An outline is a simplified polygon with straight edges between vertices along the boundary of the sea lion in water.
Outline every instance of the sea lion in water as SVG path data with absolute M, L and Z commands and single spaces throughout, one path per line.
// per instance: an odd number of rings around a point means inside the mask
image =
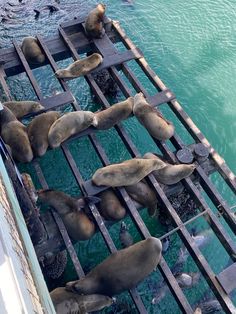
M 60 191 L 48 190 L 39 190 L 38 193 L 39 200 L 46 203 L 54 208 L 58 213 L 61 217 L 69 235 L 74 241 L 86 240 L 92 237 L 95 232 L 95 225 L 80 208 L 85 206 L 85 202 L 83 198 L 79 199 L 76 199 Z
M 152 173 L 158 182 L 168 185 L 171 185 L 177 183 L 181 180 L 190 176 L 196 168 L 196 166 L 193 162 L 193 164 L 180 164 L 174 165 L 167 163 L 166 162 L 166 166 L 161 169 L 156 170 Z M 152 159 L 156 159 L 160 160 L 160 158 L 155 155 L 151 153 L 146 153 L 143 157 L 143 158 Z
M 134 242 L 132 237 L 129 232 L 129 229 L 125 223 L 125 222 L 122 221 L 121 223 L 119 237 L 122 247 L 125 248 L 130 246 L 134 244 L 132 243 Z
M 112 127 L 119 122 L 128 118 L 132 112 L 133 104 L 133 97 L 129 97 L 124 101 L 117 103 L 106 109 L 95 113 L 95 119 L 97 122 L 96 128 L 100 130 L 103 130 L 108 129 Z
M 60 69 L 55 72 L 55 75 L 59 78 L 66 78 L 68 79 L 75 78 L 86 75 L 87 74 L 94 69 L 100 64 L 102 63 L 103 59 L 101 55 L 97 53 L 93 53 L 93 54 L 87 57 L 80 60 L 78 60 L 69 65 L 68 67 L 64 69 Z
M 105 4 L 98 4 L 96 8 L 91 11 L 85 21 L 85 31 L 87 35 L 87 36 L 95 38 L 102 38 L 105 33 L 105 31 L 103 27 L 103 20 L 105 12 L 106 6 Z
M 65 114 L 54 122 L 51 126 L 49 130 L 48 137 L 49 144 L 51 148 L 55 148 L 60 146 L 61 143 L 67 139 L 72 135 L 80 132 L 84 130 L 93 124 L 94 118 L 94 113 L 89 111 L 73 111 L 75 112 L 70 112 Z
M 49 144 L 48 141 L 48 133 L 51 126 L 60 116 L 60 113 L 55 111 L 50 111 L 45 113 L 41 114 L 34 118 L 28 126 L 27 129 L 28 135 L 34 155 L 37 156 L 43 156 L 46 152 Z
M 214 314 L 220 312 L 222 312 L 222 308 L 218 300 L 214 299 L 206 301 L 199 303 L 198 304 L 198 308 L 202 309 L 200 313 L 205 314 Z
M 118 164 L 114 164 L 98 169 L 94 174 L 92 178 L 93 183 L 99 186 L 102 185 L 114 187 L 125 186 L 136 184 L 140 181 L 146 176 L 154 170 L 161 169 L 159 168 L 163 167 L 163 162 L 160 163 L 159 160 L 153 159 L 149 159 L 133 158 L 135 159 L 127 160 Z
M 55 308 L 57 314 L 69 314 L 73 313 L 86 314 L 86 313 L 100 310 L 114 303 L 115 299 L 104 295 L 95 294 L 87 295 L 81 295 L 68 291 L 66 291 L 64 287 L 59 287 L 50 292 L 51 298 Z
M 126 214 L 126 210 L 122 205 L 119 200 L 114 191 L 110 190 L 106 190 L 106 191 L 100 193 L 99 196 L 101 198 L 101 202 L 99 204 L 99 210 L 101 215 L 107 220 L 119 220 L 123 218 Z
M 29 36 L 30 37 L 25 37 L 23 40 L 21 48 L 23 53 L 24 53 L 26 59 L 31 63 L 43 63 L 45 60 L 45 56 L 42 51 L 40 47 L 36 38 Z
M 139 242 L 129 247 L 116 252 L 112 254 L 88 273 L 85 277 L 79 280 L 67 283 L 66 286 L 66 290 L 75 291 L 81 294 L 90 294 L 97 293 L 111 296 L 133 288 L 140 282 L 146 278 L 157 266 L 161 258 L 162 245 L 160 240 L 151 236 L 150 238 Z
M 33 158 L 33 154 L 28 137 L 25 126 L 20 122 L 16 119 L 15 115 L 11 111 L 11 110 L 4 106 L 4 109 L 0 113 L 1 131 L 1 135 L 5 143 L 10 146 L 12 155 L 14 159 L 20 162 L 30 162 Z
M 29 113 L 36 112 L 40 111 L 45 109 L 46 108 L 39 103 L 35 101 L 7 101 L 9 102 L 4 102 L 3 105 L 9 108 L 14 114 L 18 119 Z
M 164 118 L 161 114 L 161 113 L 157 111 L 157 109 L 148 104 L 142 93 L 139 93 L 134 96 L 134 101 L 133 112 L 134 114 L 142 125 L 146 128 L 150 135 L 159 140 L 166 140 L 173 136 L 174 132 L 174 127 L 172 123 Z
M 157 200 L 155 192 L 152 190 L 144 180 L 141 181 L 135 184 L 127 186 L 125 188 L 130 197 L 143 206 L 147 207 L 149 215 L 151 216 L 155 215 L 155 214 L 157 210 Z

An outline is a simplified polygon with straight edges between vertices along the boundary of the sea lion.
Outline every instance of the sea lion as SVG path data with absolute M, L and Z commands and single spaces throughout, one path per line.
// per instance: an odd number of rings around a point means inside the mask
M 99 186 L 102 185 L 114 187 L 125 186 L 136 184 L 140 181 L 146 176 L 154 170 L 159 169 L 163 167 L 163 162 L 156 159 L 149 159 L 133 158 L 135 159 L 127 160 L 118 164 L 114 164 L 98 169 L 94 174 L 92 178 L 93 183 Z
M 36 38 L 29 36 L 30 37 L 25 37 L 23 40 L 21 48 L 28 62 L 33 63 L 43 63 L 45 60 L 45 56 L 42 51 L 40 47 Z
M 3 105 L 9 108 L 19 120 L 21 118 L 25 115 L 33 112 L 37 112 L 45 109 L 46 108 L 39 103 L 35 101 L 6 101 L 8 102 L 4 102 Z
M 81 294 L 90 294 L 97 293 L 112 296 L 120 293 L 126 290 L 134 288 L 137 284 L 146 278 L 157 266 L 160 261 L 162 248 L 161 241 L 155 237 L 150 237 L 131 246 L 111 254 L 111 255 L 93 269 L 83 278 L 79 280 L 70 282 L 66 284 L 66 290 L 75 291 Z
M 157 211 L 157 200 L 155 192 L 152 190 L 144 180 L 141 181 L 135 184 L 127 186 L 125 188 L 130 197 L 143 206 L 147 207 L 148 208 L 148 212 L 150 216 L 154 216 Z
M 15 115 L 11 111 L 11 110 L 4 106 L 4 109 L 0 111 L 1 133 L 1 135 L 5 143 L 9 145 L 10 147 L 13 158 L 14 159 L 20 162 L 30 162 L 33 158 L 33 154 L 28 137 L 25 126 L 20 122 L 16 119 Z
M 198 308 L 200 308 L 202 314 L 214 314 L 220 312 L 222 313 L 222 308 L 218 300 L 214 299 L 206 301 L 205 301 L 198 304 Z
M 74 241 L 86 240 L 92 237 L 95 232 L 95 225 L 81 209 L 84 205 L 84 199 L 76 199 L 60 191 L 52 190 L 39 190 L 38 193 L 39 200 L 46 203 L 54 208 L 58 213 L 63 221 L 69 235 Z
M 106 191 L 100 193 L 99 196 L 101 199 L 101 201 L 99 205 L 99 210 L 101 215 L 107 220 L 119 220 L 123 218 L 126 214 L 126 210 L 122 205 L 119 200 L 114 191 L 110 190 L 106 190 Z
M 112 127 L 119 122 L 128 118 L 132 112 L 133 104 L 133 97 L 129 97 L 124 101 L 117 103 L 106 109 L 95 113 L 95 119 L 97 122 L 96 128 L 100 130 L 103 130 L 108 129 Z
M 132 237 L 129 232 L 129 229 L 125 223 L 125 222 L 122 221 L 121 223 L 119 237 L 122 247 L 125 248 L 130 246 L 133 245 L 134 242 Z
M 75 78 L 86 75 L 87 74 L 94 69 L 100 64 L 102 63 L 103 59 L 101 55 L 97 53 L 93 53 L 93 54 L 87 57 L 80 60 L 78 60 L 69 65 L 68 67 L 64 69 L 60 69 L 55 72 L 55 75 L 59 78 L 66 78 L 68 79 Z
M 165 237 L 162 241 L 161 239 L 162 245 L 162 252 L 163 254 L 167 252 L 169 248 L 170 244 L 170 239 L 168 235 L 167 237 Z
M 60 116 L 60 113 L 55 111 L 50 111 L 39 115 L 32 120 L 28 126 L 27 129 L 28 136 L 30 141 L 33 152 L 35 156 L 43 156 L 46 152 L 49 144 L 48 141 L 48 133 L 51 126 Z
M 72 292 L 66 291 L 64 287 L 59 287 L 50 292 L 51 298 L 55 308 L 57 314 L 70 314 L 72 313 L 85 314 L 89 312 L 98 311 L 114 303 L 115 299 L 104 295 L 95 294 L 87 295 L 81 295 Z
M 134 101 L 133 112 L 134 114 L 142 125 L 146 128 L 150 135 L 159 140 L 167 140 L 174 135 L 174 127 L 172 123 L 164 118 L 159 111 L 155 108 L 148 104 L 142 93 L 139 93 L 134 96 Z
M 194 312 L 194 314 L 202 314 L 201 308 L 197 307 Z
M 85 21 L 85 31 L 87 35 L 88 36 L 94 38 L 102 38 L 105 33 L 105 31 L 103 27 L 103 20 L 105 12 L 106 6 L 106 5 L 101 3 L 96 6 L 96 8 L 89 12 L 88 16 Z
M 166 162 L 166 166 L 161 169 L 156 170 L 152 173 L 158 182 L 168 185 L 171 185 L 177 183 L 181 180 L 190 176 L 196 168 L 196 166 L 193 162 L 193 164 L 181 164 L 173 165 Z M 147 153 L 142 157 L 145 158 L 152 159 L 156 159 L 160 160 L 160 158 L 155 155 L 151 153 Z
M 51 148 L 55 148 L 60 146 L 61 143 L 67 139 L 72 135 L 80 132 L 87 128 L 92 124 L 93 124 L 94 118 L 94 113 L 89 111 L 76 111 L 74 112 L 70 112 L 65 114 L 54 122 L 51 126 L 49 130 L 48 137 L 49 144 Z

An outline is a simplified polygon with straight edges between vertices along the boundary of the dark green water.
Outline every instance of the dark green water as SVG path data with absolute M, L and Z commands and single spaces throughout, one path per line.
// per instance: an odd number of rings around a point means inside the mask
M 164 82 L 175 94 L 183 107 L 213 146 L 226 161 L 230 168 L 235 172 L 236 141 L 235 136 L 236 124 L 235 120 L 236 112 L 234 104 L 236 97 L 235 81 L 236 73 L 236 52 L 235 39 L 236 35 L 235 2 L 223 0 L 201 1 L 194 0 L 188 3 L 179 0 L 165 1 L 146 0 L 146 1 L 137 0 L 130 6 L 118 1 L 104 1 L 107 5 L 107 16 L 120 21 L 127 34 L 143 52 L 150 65 Z M 58 23 L 78 15 L 84 15 L 97 1 L 85 1 L 61 0 L 60 11 L 50 15 L 45 11 L 36 22 L 32 9 L 41 7 L 48 1 L 25 1 L 21 4 L 12 1 L 14 11 L 11 20 L 0 25 L 0 47 L 9 47 L 12 38 L 20 40 L 25 36 L 39 33 L 46 37 L 56 33 Z M 50 188 L 60 189 L 72 195 L 78 195 L 80 192 L 63 157 L 61 150 L 57 149 L 49 152 L 39 160 Z M 179 313 L 178 307 L 170 293 L 158 305 L 152 306 L 151 301 L 155 293 L 155 288 L 161 277 L 157 271 L 138 287 L 149 313 Z M 70 149 L 80 167 L 84 179 L 88 179 L 101 164 L 87 138 L 85 138 L 71 144 Z M 90 240 L 75 246 L 86 272 L 109 255 L 101 235 L 97 235 Z M 129 154 L 120 140 L 116 137 L 116 131 L 112 129 L 98 133 L 99 140 L 103 144 L 111 162 L 117 162 L 130 158 Z M 215 236 L 212 236 L 209 244 L 201 250 L 213 269 L 218 274 L 228 262 L 228 255 Z M 149 151 L 158 152 L 157 148 L 144 129 L 132 118 L 123 124 L 142 154 Z M 83 109 L 95 111 L 100 107 L 92 100 L 89 89 L 84 80 L 81 78 L 70 82 L 70 87 Z M 25 75 L 23 74 L 8 79 L 14 99 L 35 99 L 34 94 Z M 33 71 L 45 96 L 60 91 L 60 87 L 52 77 L 52 71 L 47 67 Z M 192 289 L 184 291 L 191 305 L 202 298 L 208 289 L 207 283 L 202 277 L 199 284 Z M 212 175 L 211 179 L 232 207 L 236 203 L 236 199 L 218 175 Z M 171 236 L 171 247 L 165 256 L 170 266 L 174 264 L 181 244 L 178 234 Z M 156 220 L 149 218 L 144 208 L 141 214 L 152 235 L 161 236 L 165 231 Z M 129 306 L 129 296 L 125 294 L 118 297 L 119 309 L 114 308 L 105 312 L 135 313 L 135 309 Z M 186 133 L 168 108 L 163 107 L 162 111 L 168 119 L 175 123 L 178 134 L 189 144 L 193 141 Z M 75 274 L 69 262 L 66 272 L 59 282 L 50 283 L 51 287 L 62 285 L 67 281 L 75 278 Z M 128 63 L 150 93 L 155 91 L 132 61 Z M 113 240 L 120 247 L 118 237 L 119 223 L 110 229 Z M 184 271 L 196 271 L 197 267 L 189 257 L 184 267 Z M 127 218 L 133 238 L 138 241 L 140 236 L 131 220 Z M 202 218 L 193 223 L 200 230 L 209 228 L 207 224 Z M 224 220 L 220 217 L 220 222 L 226 227 L 230 235 L 235 240 Z M 28 171 L 35 177 L 33 170 L 29 165 L 23 168 Z M 71 63 L 69 59 L 57 64 L 61 66 Z M 2 9 L 9 8 L 8 4 L 3 4 Z M 211 202 L 207 200 L 210 206 L 215 210 Z M 35 178 L 35 184 L 39 186 Z

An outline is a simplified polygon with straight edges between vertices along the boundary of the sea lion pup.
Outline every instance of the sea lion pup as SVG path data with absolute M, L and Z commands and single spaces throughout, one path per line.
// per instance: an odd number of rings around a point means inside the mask
M 146 128 L 150 135 L 159 140 L 166 140 L 173 136 L 174 132 L 174 127 L 172 123 L 164 118 L 161 114 L 161 113 L 157 111 L 157 109 L 148 104 L 142 93 L 139 93 L 134 96 L 134 101 L 133 112 L 134 114 L 142 125 Z
M 127 160 L 118 164 L 114 164 L 98 169 L 94 174 L 92 178 L 93 183 L 99 186 L 102 185 L 114 187 L 125 186 L 136 184 L 140 181 L 146 176 L 154 170 L 157 170 L 163 167 L 163 162 L 156 159 L 149 159 L 133 158 L 135 159 Z
M 29 36 L 30 37 L 25 37 L 23 40 L 21 48 L 23 53 L 24 53 L 26 59 L 31 63 L 43 63 L 45 60 L 45 56 L 42 51 L 40 47 L 36 38 Z
M 81 294 L 90 294 L 97 293 L 112 296 L 120 293 L 126 290 L 134 288 L 137 284 L 146 278 L 157 266 L 160 261 L 162 248 L 161 241 L 155 237 L 151 237 L 139 242 L 129 247 L 116 252 L 112 254 L 88 273 L 85 277 L 79 280 L 70 282 L 66 284 L 66 290 L 75 291 Z
M 33 154 L 28 137 L 25 126 L 20 122 L 19 122 L 11 111 L 11 110 L 4 106 L 4 109 L 0 113 L 1 131 L 1 135 L 5 143 L 10 146 L 13 158 L 14 159 L 20 162 L 30 162 L 33 158 Z
M 69 314 L 73 313 L 86 314 L 86 313 L 100 310 L 114 303 L 115 299 L 104 295 L 95 294 L 87 295 L 80 295 L 76 293 L 66 291 L 64 287 L 59 287 L 50 292 L 51 298 L 55 308 L 57 314 Z
M 174 165 L 167 163 L 166 162 L 166 166 L 153 172 L 154 177 L 155 177 L 158 182 L 168 185 L 171 185 L 177 183 L 181 180 L 188 177 L 192 174 L 196 167 L 195 163 L 191 164 L 180 164 Z M 151 153 L 147 153 L 142 157 L 145 158 L 152 159 L 156 159 L 160 160 L 160 158 L 155 155 Z
M 65 114 L 54 122 L 51 126 L 49 130 L 48 137 L 49 144 L 51 148 L 55 148 L 60 146 L 60 144 L 74 134 L 78 133 L 84 130 L 93 124 L 94 118 L 94 113 L 89 111 L 73 111 L 75 112 L 70 112 Z
M 105 12 L 106 6 L 107 5 L 100 3 L 102 4 L 98 4 L 96 8 L 91 11 L 85 21 L 85 31 L 87 35 L 88 36 L 94 38 L 102 38 L 105 33 L 105 31 L 103 27 L 103 20 Z
M 97 122 L 96 128 L 102 130 L 108 129 L 112 127 L 119 122 L 128 118 L 132 112 L 133 105 L 134 101 L 133 102 L 133 97 L 129 97 L 124 101 L 117 103 L 106 109 L 99 112 L 95 113 L 95 118 Z
M 99 210 L 101 215 L 107 220 L 119 220 L 125 217 L 126 213 L 126 210 L 122 205 L 119 200 L 114 191 L 110 190 L 106 190 L 106 191 L 100 193 L 99 196 L 101 198 L 101 202 L 99 204 Z
M 34 155 L 35 156 L 43 156 L 46 152 L 49 144 L 48 141 L 48 133 L 51 126 L 60 116 L 60 113 L 55 111 L 50 111 L 39 115 L 33 119 L 30 123 L 27 128 L 27 131 L 28 135 Z
M 80 60 L 78 60 L 69 65 L 68 67 L 64 69 L 60 69 L 55 72 L 55 75 L 59 78 L 66 78 L 68 79 L 75 78 L 86 75 L 87 74 L 94 69 L 100 64 L 102 63 L 103 59 L 101 55 L 97 53 L 93 53 L 93 54 L 87 57 Z
M 45 109 L 46 108 L 39 103 L 35 101 L 7 101 L 9 102 L 4 102 L 3 105 L 9 108 L 19 120 L 21 118 L 25 115 L 29 113 L 36 112 L 40 111 Z
M 141 181 L 133 185 L 126 186 L 125 188 L 130 197 L 143 206 L 148 208 L 148 212 L 150 216 L 152 216 L 156 213 L 157 209 L 157 200 L 155 192 L 154 192 L 144 180 Z
M 92 237 L 95 232 L 95 225 L 81 209 L 85 204 L 84 198 L 76 199 L 60 191 L 52 190 L 48 190 L 39 190 L 38 193 L 39 200 L 46 203 L 54 208 L 58 213 L 61 217 L 69 235 L 74 241 L 86 240 Z

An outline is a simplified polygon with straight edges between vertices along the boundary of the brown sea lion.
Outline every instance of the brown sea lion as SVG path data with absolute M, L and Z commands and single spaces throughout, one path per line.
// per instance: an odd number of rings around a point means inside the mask
M 16 118 L 14 114 L 7 107 L 3 106 L 4 108 L 0 113 L 1 133 L 2 139 L 3 137 L 4 142 L 10 146 L 13 159 L 14 159 L 20 162 L 30 162 L 33 158 L 33 154 L 28 137 L 25 126 L 20 122 Z
M 99 112 L 95 113 L 95 119 L 97 122 L 96 128 L 102 130 L 108 129 L 112 127 L 116 124 L 125 119 L 127 119 L 132 112 L 133 104 L 133 97 L 129 97 L 124 101 L 117 103 L 106 109 Z
M 7 101 L 9 102 L 4 102 L 3 105 L 9 108 L 14 114 L 18 119 L 23 117 L 25 115 L 32 112 L 36 112 L 46 109 L 41 104 L 35 101 Z
M 105 31 L 103 27 L 103 20 L 105 12 L 106 6 L 107 5 L 100 3 L 102 4 L 98 4 L 96 8 L 91 11 L 85 21 L 85 31 L 87 35 L 87 36 L 95 38 L 102 38 L 105 33 Z
M 125 188 L 130 197 L 139 203 L 143 206 L 148 208 L 148 212 L 150 216 L 152 216 L 156 213 L 157 209 L 157 200 L 155 192 L 152 190 L 144 180 L 141 181 L 133 185 L 126 186 Z
M 48 137 L 49 144 L 51 148 L 55 148 L 60 146 L 61 143 L 67 139 L 72 135 L 80 132 L 84 130 L 93 124 L 94 118 L 94 113 L 89 111 L 76 111 L 74 112 L 70 112 L 65 114 L 54 122 L 51 126 L 49 130 Z
M 99 196 L 101 199 L 101 201 L 99 205 L 99 210 L 101 215 L 107 220 L 119 220 L 123 218 L 126 214 L 126 210 L 122 205 L 119 200 L 114 191 L 110 190 L 106 190 L 106 191 L 100 193 Z
M 154 159 L 150 159 L 133 158 L 135 159 L 127 160 L 118 164 L 114 164 L 98 169 L 94 174 L 92 178 L 93 183 L 99 186 L 102 185 L 114 187 L 123 186 L 127 186 L 135 184 L 142 180 L 147 175 L 154 170 L 161 169 L 165 164 L 161 161 Z
M 157 266 L 160 261 L 162 248 L 161 241 L 153 236 L 147 239 L 139 242 L 129 247 L 116 252 L 112 254 L 88 273 L 85 277 L 79 280 L 67 283 L 66 286 L 66 290 L 75 291 L 81 294 L 90 294 L 97 293 L 112 296 L 120 293 L 126 290 L 134 288 L 137 284 L 146 278 Z
M 61 217 L 69 235 L 74 241 L 86 240 L 92 237 L 95 232 L 95 225 L 81 209 L 81 207 L 84 207 L 84 198 L 76 199 L 60 191 L 50 190 L 39 190 L 38 193 L 39 200 L 46 203 L 54 208 L 58 213 Z
M 93 54 L 87 57 L 80 60 L 78 60 L 69 65 L 68 67 L 64 69 L 60 69 L 55 72 L 55 75 L 59 78 L 66 78 L 68 79 L 75 78 L 86 75 L 87 74 L 94 69 L 100 64 L 102 63 L 103 59 L 101 55 L 97 53 L 93 53 Z
M 26 59 L 31 63 L 43 63 L 45 60 L 45 56 L 42 51 L 40 47 L 36 38 L 29 36 L 30 37 L 25 37 L 23 40 L 21 48 L 24 54 Z
M 69 314 L 73 313 L 84 314 L 91 312 L 98 311 L 114 303 L 115 299 L 104 295 L 95 294 L 87 295 L 80 295 L 76 293 L 72 292 L 66 291 L 64 287 L 59 287 L 50 292 L 51 298 L 55 308 L 57 314 Z
M 159 140 L 166 140 L 173 136 L 174 132 L 174 127 L 172 123 L 164 118 L 157 110 L 150 105 L 148 103 L 144 97 L 142 93 L 139 93 L 134 96 L 134 101 L 133 112 L 134 114 L 142 125 L 146 128 L 150 135 Z
M 184 164 L 172 165 L 166 162 L 166 166 L 164 168 L 153 171 L 153 174 L 158 182 L 168 185 L 171 185 L 177 183 L 184 178 L 185 178 L 191 175 L 196 167 L 195 163 L 191 164 Z M 152 159 L 156 159 L 160 160 L 160 158 L 155 155 L 151 153 L 147 153 L 142 157 L 145 158 Z
M 43 156 L 46 152 L 49 144 L 48 141 L 48 133 L 51 126 L 60 116 L 60 113 L 55 111 L 51 111 L 41 114 L 34 118 L 28 126 L 27 129 L 28 136 L 30 141 L 33 152 L 35 156 Z

